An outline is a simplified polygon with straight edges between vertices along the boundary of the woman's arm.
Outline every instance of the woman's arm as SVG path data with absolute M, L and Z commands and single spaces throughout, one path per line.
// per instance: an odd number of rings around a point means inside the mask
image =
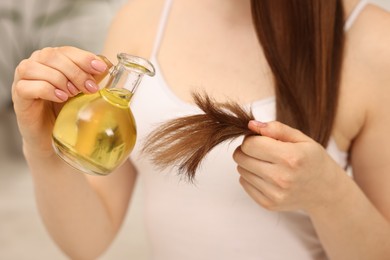
M 340 196 L 334 205 L 328 208 L 323 208 L 314 212 L 313 222 L 330 256 L 336 259 L 388 259 L 390 252 L 390 119 L 390 30 L 390 14 L 370 5 L 357 21 L 348 38 L 351 47 L 350 56 L 353 60 L 354 65 L 353 74 L 355 85 L 350 87 L 350 91 L 358 91 L 364 94 L 360 99 L 360 105 L 365 107 L 365 118 L 363 127 L 353 141 L 351 148 L 351 164 L 353 171 L 353 182 L 344 181 L 338 186 L 340 190 L 344 190 L 345 196 Z M 336 194 L 339 189 L 335 189 Z
M 359 172 L 355 183 L 340 166 L 332 160 L 325 150 L 317 143 L 299 131 L 278 122 L 262 123 L 251 121 L 249 125 L 251 130 L 262 135 L 247 137 L 234 154 L 234 158 L 238 165 L 238 171 L 240 175 L 240 182 L 247 193 L 261 206 L 273 211 L 286 211 L 303 210 L 310 216 L 319 237 L 330 259 L 371 259 L 386 260 L 390 254 L 390 213 L 388 200 L 390 188 L 389 163 L 390 153 L 380 148 L 385 144 L 390 145 L 390 140 L 388 136 L 383 136 L 387 141 L 378 141 L 376 150 L 371 142 L 368 147 L 360 147 L 359 152 L 363 157 L 356 157 L 352 160 L 358 160 L 365 165 Z M 380 166 L 372 164 L 369 160 L 371 156 L 378 156 L 376 162 L 381 162 Z M 390 131 L 389 123 L 380 134 Z M 365 177 L 363 183 L 359 177 L 362 173 Z
M 94 54 L 71 47 L 49 48 L 37 51 L 28 59 L 24 60 L 16 69 L 12 92 L 15 110 L 21 134 L 23 139 L 24 153 L 32 175 L 39 212 L 50 234 L 62 250 L 73 259 L 96 259 L 110 244 L 122 223 L 126 212 L 136 178 L 136 173 L 130 162 L 126 162 L 122 167 L 105 177 L 89 176 L 78 172 L 66 164 L 55 155 L 51 143 L 51 134 L 54 120 L 58 111 L 66 100 L 79 92 L 92 93 L 98 90 L 90 87 L 88 83 L 94 82 L 93 76 L 102 73 L 102 64 L 97 63 L 98 57 Z M 149 41 L 139 32 L 147 32 L 146 28 L 138 29 L 143 24 L 149 27 L 151 23 L 145 23 L 143 14 L 148 12 L 153 1 L 133 1 L 123 7 L 115 18 L 111 26 L 104 53 L 115 63 L 116 59 L 115 54 L 121 52 L 126 52 L 137 55 L 145 56 L 147 45 L 142 41 Z M 140 34 L 128 33 L 134 31 L 136 27 Z
M 347 36 L 347 74 L 344 73 L 344 82 L 348 86 L 343 86 L 341 103 L 349 102 L 347 106 L 341 104 L 341 108 L 356 108 L 356 110 L 339 112 L 347 116 L 349 121 L 357 123 L 351 117 L 358 118 L 359 123 L 351 126 L 361 125 L 360 129 L 351 141 L 350 156 L 353 173 L 353 178 L 349 177 L 345 171 L 333 161 L 322 147 L 300 132 L 277 122 L 272 122 L 265 124 L 250 122 L 250 128 L 263 136 L 247 137 L 234 155 L 241 176 L 240 181 L 247 193 L 260 205 L 271 210 L 279 211 L 304 210 L 309 214 L 319 237 L 330 259 L 373 259 L 384 260 L 389 258 L 390 250 L 390 82 L 390 15 L 370 5 L 361 15 Z M 360 125 L 361 114 L 363 114 L 364 122 Z
M 126 213 L 136 177 L 135 171 L 128 161 L 121 167 L 106 177 L 88 176 L 71 168 L 54 154 L 48 157 L 39 156 L 25 147 L 24 149 L 27 161 L 33 178 L 35 194 L 38 209 L 42 219 L 50 235 L 63 252 L 73 259 L 96 259 L 111 243 L 119 229 Z
M 99 61 L 97 56 L 91 53 L 71 47 L 47 48 L 36 52 L 28 59 L 22 61 L 16 70 L 12 91 L 15 111 L 23 141 L 23 150 L 32 175 L 38 207 L 43 220 L 49 232 L 64 252 L 74 259 L 94 259 L 110 244 L 120 225 L 125 214 L 135 178 L 135 173 L 128 161 L 119 171 L 106 178 L 88 177 L 65 164 L 54 152 L 51 143 L 52 130 L 56 115 L 63 102 L 80 91 L 87 93 L 96 92 L 98 89 L 91 89 L 87 84 L 95 84 L 93 76 L 102 73 L 105 68 L 105 64 Z

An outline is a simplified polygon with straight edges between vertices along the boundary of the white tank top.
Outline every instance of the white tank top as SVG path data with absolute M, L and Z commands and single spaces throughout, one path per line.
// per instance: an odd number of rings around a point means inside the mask
M 178 174 L 175 168 L 158 171 L 146 156 L 140 154 L 140 149 L 147 134 L 162 122 L 180 116 L 202 113 L 200 109 L 179 99 L 168 86 L 160 69 L 157 55 L 172 1 L 168 0 L 163 11 L 151 61 L 156 66 L 156 76 L 152 78 L 145 78 L 134 97 L 131 106 L 137 122 L 138 136 L 136 146 L 132 154 L 132 161 L 138 170 L 143 192 L 144 220 L 150 246 L 152 259 L 182 260 L 219 259 L 227 260 L 248 259 L 282 260 L 287 259 L 327 259 L 309 217 L 301 212 L 272 212 L 262 208 L 248 196 L 239 183 L 239 175 L 236 170 L 236 165 L 232 158 L 233 151 L 241 143 L 242 137 L 232 142 L 219 145 L 207 155 L 196 175 L 196 184 L 186 183 Z M 256 119 L 264 122 L 276 120 L 275 98 L 271 97 L 248 105 L 252 110 Z M 327 148 L 329 154 L 343 169 L 347 164 L 347 154 L 339 150 L 332 139 Z M 346 30 L 350 27 L 365 4 L 363 0 L 346 22 Z

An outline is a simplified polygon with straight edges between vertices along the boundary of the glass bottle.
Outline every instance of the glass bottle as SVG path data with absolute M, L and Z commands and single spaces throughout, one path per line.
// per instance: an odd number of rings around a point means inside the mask
M 132 113 L 129 104 L 134 94 L 144 75 L 154 76 L 155 71 L 153 65 L 148 61 L 142 58 L 123 53 L 117 54 L 118 62 L 117 66 L 113 66 L 105 57 L 101 56 L 110 68 L 109 73 L 100 84 L 101 88 L 99 91 L 93 94 L 79 94 L 68 101 L 63 107 L 56 120 L 53 131 L 53 145 L 56 152 L 63 160 L 72 166 L 86 173 L 97 175 L 107 175 L 124 162 L 127 158 L 135 145 L 136 137 L 136 124 Z M 96 81 L 102 80 L 97 78 Z

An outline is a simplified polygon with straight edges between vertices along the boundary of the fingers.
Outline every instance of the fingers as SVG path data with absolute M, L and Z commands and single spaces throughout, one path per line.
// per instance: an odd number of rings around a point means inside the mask
M 73 96 L 80 92 L 66 77 L 63 73 L 58 70 L 53 69 L 47 66 L 32 60 L 23 60 L 17 68 L 17 72 L 20 76 L 20 80 L 25 80 L 25 81 L 29 80 L 34 81 L 44 81 L 52 86 L 53 89 L 57 89 L 61 90 L 68 96 Z M 23 85 L 26 86 L 26 82 L 24 82 Z
M 62 47 L 60 48 L 47 48 L 34 52 L 29 60 L 33 62 L 39 63 L 45 66 L 55 74 L 62 73 L 67 80 L 66 82 L 61 82 L 62 84 L 53 85 L 69 94 L 78 92 L 93 93 L 99 89 L 92 75 L 103 73 L 107 67 L 104 62 L 100 60 L 97 56 L 91 53 L 71 47 Z M 24 79 L 30 79 L 27 73 L 20 73 Z
M 238 165 L 237 170 L 241 176 L 243 178 L 254 186 L 261 189 L 261 187 L 263 187 L 265 182 L 274 184 L 273 180 L 265 175 L 255 173 L 249 169 L 245 167 L 239 166 Z
M 264 191 L 258 189 L 253 185 L 247 179 L 242 176 L 241 176 L 239 180 L 241 185 L 249 196 L 256 202 L 263 207 L 267 209 L 272 210 L 274 204 L 270 198 L 264 193 Z
M 103 62 L 101 57 L 92 53 L 73 47 L 69 46 L 65 46 L 63 47 L 59 47 L 58 50 L 63 53 L 84 71 L 93 74 L 99 74 L 103 72 L 107 69 L 107 63 Z
M 53 89 L 52 85 L 46 81 L 37 80 L 35 81 L 31 81 L 21 80 L 16 84 L 19 84 L 15 88 L 15 95 L 22 99 L 30 100 L 37 99 L 41 99 L 59 103 L 68 100 L 68 94 L 60 89 Z
M 241 151 L 238 147 L 233 156 L 235 161 L 238 163 L 237 169 L 240 174 L 245 173 L 251 173 L 264 180 L 268 182 L 281 187 L 285 187 L 287 183 L 287 176 L 283 175 L 282 174 L 283 178 L 281 178 L 277 171 L 277 167 L 275 164 L 257 159 L 252 157 L 248 156 Z
M 279 185 L 262 178 L 255 174 L 242 168 L 238 167 L 238 170 L 240 174 L 240 183 L 248 194 L 259 204 L 265 208 L 271 210 L 276 210 L 286 206 L 285 202 L 289 201 L 287 190 Z
M 238 167 L 254 173 L 257 172 L 269 172 L 273 163 L 257 159 L 258 158 L 251 157 L 247 155 L 243 152 L 242 151 L 240 147 L 238 147 L 234 153 L 233 155 L 233 159 L 235 160 L 238 165 Z
M 58 48 L 47 48 L 40 50 L 34 52 L 29 59 L 22 60 L 15 71 L 14 80 L 12 90 L 14 105 L 17 111 L 27 111 L 34 102 L 35 99 L 42 99 L 55 102 L 64 102 L 70 97 L 74 96 L 81 92 L 88 93 L 95 93 L 99 88 L 94 80 L 94 76 L 106 73 L 107 65 L 95 54 L 72 47 L 60 47 Z
M 40 50 L 34 52 L 29 59 L 23 60 L 18 66 L 15 71 L 15 75 L 13 87 L 13 92 L 19 95 L 13 98 L 26 97 L 44 98 L 51 101 L 60 102 L 66 101 L 70 97 L 76 95 L 81 92 L 88 93 L 95 93 L 99 88 L 95 81 L 93 76 L 103 74 L 107 69 L 107 65 L 97 55 L 72 47 L 61 47 L 59 48 L 47 48 Z M 44 93 L 33 93 L 35 92 L 44 91 Z M 40 82 L 41 86 L 38 85 L 36 81 Z
M 268 162 L 272 162 L 274 163 L 279 162 L 280 155 L 286 151 L 285 145 L 281 142 L 275 140 L 271 138 L 264 136 L 257 136 L 249 136 L 244 139 L 239 149 L 248 156 L 264 161 Z
M 276 121 L 265 123 L 260 122 L 253 120 L 248 123 L 249 129 L 264 136 L 267 136 L 272 138 L 278 140 L 285 142 L 290 142 L 294 143 L 298 142 L 302 142 L 312 140 L 308 136 L 304 135 L 301 131 L 288 126 L 280 122 Z
M 64 55 L 76 65 L 84 71 L 91 74 L 99 74 L 103 72 L 107 69 L 107 65 L 99 56 L 89 52 L 74 47 L 68 46 L 52 48 L 46 48 L 36 51 L 31 55 L 31 59 L 33 59 L 45 64 L 52 64 L 56 67 L 56 62 L 54 61 L 60 62 L 63 57 L 57 55 Z
M 240 148 L 243 153 L 254 158 L 273 163 L 289 163 L 297 158 L 301 155 L 302 149 L 297 149 L 305 146 L 303 145 L 315 142 L 310 138 L 298 130 L 276 121 L 273 122 L 263 123 L 251 120 L 248 126 L 251 130 L 261 134 L 262 135 L 253 135 L 245 138 Z

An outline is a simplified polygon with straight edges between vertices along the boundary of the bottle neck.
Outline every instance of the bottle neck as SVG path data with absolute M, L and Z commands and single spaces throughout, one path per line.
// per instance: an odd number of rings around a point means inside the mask
M 135 93 L 143 77 L 143 74 L 131 69 L 129 66 L 118 63 L 118 65 L 112 68 L 114 69 L 110 72 L 110 79 L 107 85 L 106 84 L 106 88 L 111 89 L 115 88 L 118 89 L 125 89 L 132 93 L 133 94 Z
M 107 97 L 113 102 L 117 99 L 123 99 L 123 102 L 130 102 L 130 100 L 135 93 L 142 79 L 145 74 L 149 76 L 154 76 L 155 72 L 154 66 L 147 60 L 140 57 L 131 55 L 125 53 L 121 53 L 117 55 L 118 60 L 118 64 L 115 66 L 109 66 L 109 75 L 104 85 L 104 82 L 101 83 L 105 86 L 102 90 L 101 93 Z M 103 61 L 105 58 L 103 56 Z

